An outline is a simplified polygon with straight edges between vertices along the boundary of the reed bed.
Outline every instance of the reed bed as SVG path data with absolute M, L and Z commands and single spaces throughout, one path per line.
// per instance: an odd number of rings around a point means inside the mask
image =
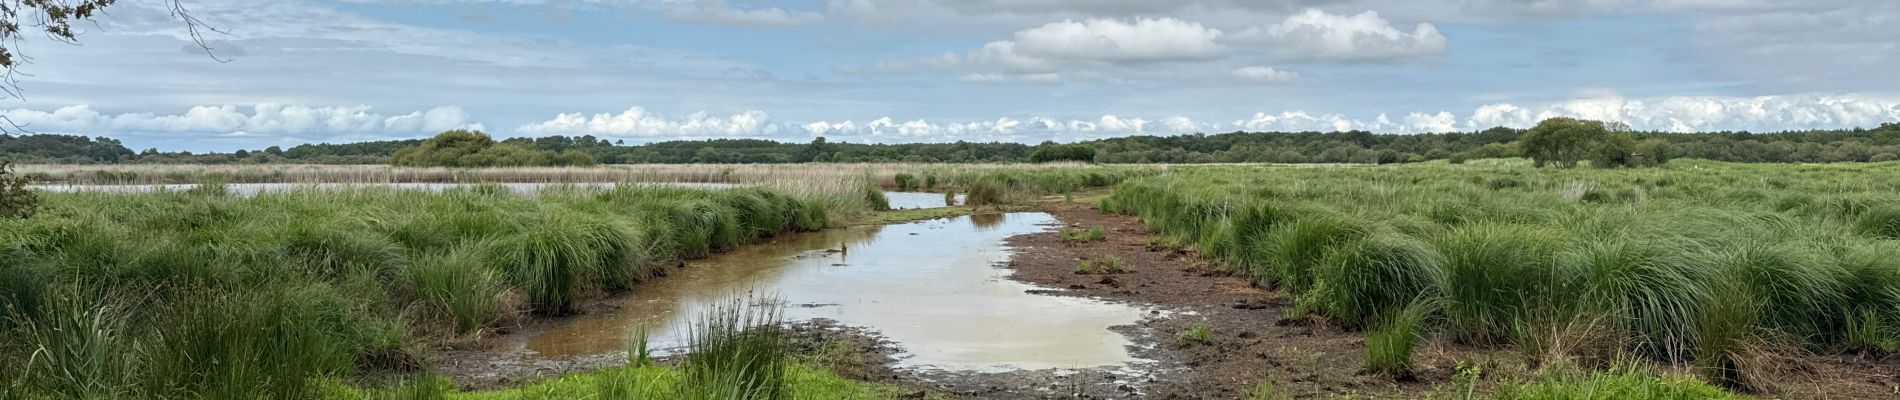
M 428 168 L 373 165 L 185 165 L 23 165 L 18 168 L 20 175 L 38 184 L 63 185 L 182 185 L 206 183 L 240 184 L 255 183 L 367 185 L 405 183 L 710 183 L 771 188 L 834 211 L 833 224 L 860 217 L 860 211 L 888 209 L 880 190 L 952 192 L 965 191 L 981 194 L 974 206 L 1015 201 L 1011 197 L 1069 193 L 1085 189 L 1110 186 L 1128 178 L 1161 174 L 1165 166 L 1099 166 L 1079 163 L 1025 164 L 930 164 L 872 163 L 866 164 L 655 164 L 573 167 Z
M 494 182 L 527 183 L 672 182 L 763 184 L 779 181 L 792 182 L 825 181 L 872 176 L 880 187 L 897 189 L 899 174 L 910 174 L 918 185 L 904 188 L 928 189 L 953 177 L 969 179 L 993 172 L 1048 171 L 1072 171 L 1144 169 L 1161 170 L 1167 166 L 1137 166 L 1107 167 L 1076 163 L 1026 164 L 945 164 L 889 163 L 839 164 L 809 163 L 805 164 L 628 164 L 585 167 L 519 167 L 463 168 L 400 167 L 380 165 L 317 165 L 283 164 L 229 165 L 186 164 L 134 165 L 73 165 L 51 164 L 17 165 L 19 173 L 37 182 L 63 184 L 181 184 L 214 181 L 229 183 L 475 183 Z
M 1125 181 L 1100 203 L 1104 210 L 1137 215 L 1169 245 L 1191 248 L 1264 286 L 1293 292 L 1297 311 L 1317 314 L 1343 326 L 1371 329 L 1371 371 L 1402 371 L 1413 335 L 1482 346 L 1516 347 L 1541 363 L 1603 366 L 1611 360 L 1638 359 L 1696 368 L 1714 383 L 1766 391 L 1774 382 L 1762 360 L 1772 356 L 1820 352 L 1894 352 L 1900 348 L 1900 244 L 1892 233 L 1900 203 L 1900 164 L 1752 165 L 1682 160 L 1661 168 L 1628 170 L 1536 169 L 1517 161 L 1344 168 L 1176 167 L 1169 174 Z

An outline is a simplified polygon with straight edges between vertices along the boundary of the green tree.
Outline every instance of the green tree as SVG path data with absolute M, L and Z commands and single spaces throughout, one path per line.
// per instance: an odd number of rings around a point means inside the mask
M 0 79 L 0 93 L 17 96 L 20 92 L 13 77 L 18 67 L 31 61 L 31 57 L 23 56 L 17 49 L 27 36 L 41 35 L 56 42 L 71 44 L 76 43 L 83 30 L 75 30 L 72 25 L 89 21 L 96 15 L 103 15 L 106 8 L 119 0 L 14 0 L 0 3 L 0 69 L 4 69 L 5 78 Z M 211 49 L 203 39 L 203 31 L 222 32 L 207 25 L 191 14 L 180 0 L 165 0 L 172 16 L 185 23 L 185 31 L 197 46 L 210 54 Z
M 1061 145 L 1049 140 L 1037 146 L 1030 156 L 1030 162 L 1039 163 L 1061 161 L 1094 162 L 1096 155 L 1096 151 L 1094 147 L 1084 144 L 1077 144 Z
M 1557 117 L 1544 120 L 1523 134 L 1519 139 L 1519 146 L 1525 157 L 1531 158 L 1536 166 L 1554 165 L 1561 167 L 1570 167 L 1587 158 L 1604 157 L 1598 151 L 1601 144 L 1609 140 L 1610 132 L 1601 121 L 1584 120 L 1565 117 Z
M 391 156 L 390 164 L 398 166 L 441 167 L 553 166 L 581 166 L 594 165 L 595 161 L 591 156 L 577 150 L 568 150 L 561 153 L 533 148 L 518 142 L 500 144 L 484 133 L 476 131 L 460 130 L 449 130 L 423 141 L 415 147 L 409 147 L 398 150 Z
M 1634 156 L 1637 145 L 1632 135 L 1626 132 L 1608 132 L 1601 141 L 1595 144 L 1591 161 L 1592 166 L 1600 168 L 1607 168 L 1640 166 Z

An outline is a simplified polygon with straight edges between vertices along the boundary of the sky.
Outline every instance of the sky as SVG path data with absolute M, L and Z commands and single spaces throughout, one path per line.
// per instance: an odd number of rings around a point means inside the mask
M 17 50 L 33 59 L 14 74 L 22 93 L 0 100 L 0 112 L 26 132 L 112 136 L 135 149 L 204 151 L 426 137 L 446 129 L 477 128 L 498 137 L 587 135 L 635 143 L 682 139 L 759 138 L 803 143 L 821 135 L 834 142 L 1073 141 L 1120 136 L 1244 131 L 1365 130 L 1382 133 L 1473 131 L 1495 126 L 1528 127 L 1544 117 L 1567 116 L 1624 122 L 1636 129 L 1686 131 L 1875 127 L 1900 115 L 1900 0 L 803 0 L 775 2 L 730 0 L 179 0 L 192 15 L 220 32 L 204 32 L 209 51 L 197 46 L 166 0 L 122 0 L 82 29 L 78 45 L 22 34 Z

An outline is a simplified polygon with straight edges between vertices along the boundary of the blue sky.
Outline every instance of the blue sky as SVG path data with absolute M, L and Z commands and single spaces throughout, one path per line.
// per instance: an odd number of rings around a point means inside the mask
M 206 36 L 220 62 L 194 49 L 182 23 L 167 14 L 163 0 L 124 0 L 87 28 L 78 46 L 27 37 L 18 47 L 34 61 L 18 69 L 23 96 L 1 100 L 0 111 L 28 131 L 113 136 L 136 148 L 214 151 L 305 143 L 424 137 L 448 128 L 479 128 L 497 136 L 592 135 L 636 143 L 671 139 L 758 138 L 803 142 L 817 136 L 850 142 L 1065 141 L 1143 134 L 1277 130 L 1368 130 L 1387 134 L 1527 126 L 1544 117 L 1567 116 L 1623 121 L 1637 128 L 1683 131 L 1867 127 L 1900 120 L 1900 29 L 1900 2 L 1869 0 L 1774 1 L 1770 0 L 842 0 L 785 2 L 685 0 L 181 0 L 199 19 L 224 31 Z

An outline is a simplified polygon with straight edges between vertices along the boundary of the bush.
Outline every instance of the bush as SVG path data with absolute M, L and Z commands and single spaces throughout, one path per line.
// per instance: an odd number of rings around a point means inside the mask
M 443 132 L 414 147 L 399 149 L 391 155 L 390 164 L 396 166 L 439 167 L 491 167 L 514 166 L 595 166 L 595 160 L 586 153 L 570 150 L 559 153 L 531 148 L 521 144 L 496 142 L 485 133 L 458 129 Z
M 919 188 L 917 179 L 914 175 L 907 173 L 899 173 L 894 176 L 894 182 L 897 191 L 902 191 L 906 192 L 910 191 L 914 191 Z
M 36 194 L 26 187 L 28 180 L 13 173 L 10 162 L 0 160 L 0 219 L 23 219 L 32 217 L 39 209 L 39 200 Z

